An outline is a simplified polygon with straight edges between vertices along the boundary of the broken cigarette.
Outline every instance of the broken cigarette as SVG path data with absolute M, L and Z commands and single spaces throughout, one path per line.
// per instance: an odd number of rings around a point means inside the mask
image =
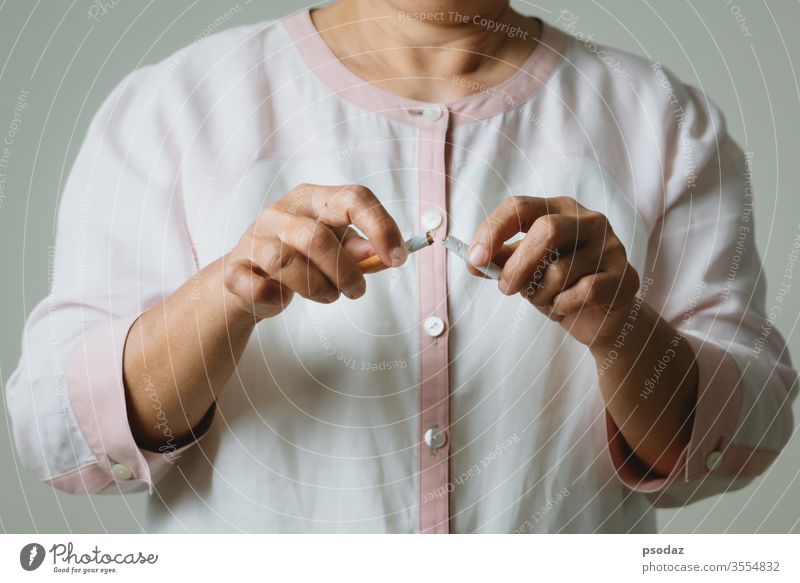
M 434 244 L 433 232 L 429 231 L 424 234 L 412 237 L 405 242 L 409 255 L 415 252 Z M 389 267 L 382 261 L 378 255 L 374 255 L 359 262 L 357 265 L 363 274 L 369 274 L 381 271 Z
M 451 235 L 442 240 L 446 248 L 469 264 L 468 257 L 468 244 Z M 487 266 L 484 267 L 471 265 L 472 267 L 483 274 L 490 279 L 499 280 L 502 269 L 491 261 Z

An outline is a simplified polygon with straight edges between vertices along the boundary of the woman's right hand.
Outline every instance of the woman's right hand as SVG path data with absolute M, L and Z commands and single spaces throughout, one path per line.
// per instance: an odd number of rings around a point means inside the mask
M 366 282 L 356 263 L 376 253 L 387 266 L 398 267 L 404 263 L 408 254 L 398 226 L 371 190 L 361 185 L 333 186 L 301 184 L 280 200 L 264 209 L 244 234 L 236 247 L 223 259 L 224 283 L 236 312 L 253 321 L 278 315 L 288 304 L 296 293 L 305 298 L 322 303 L 333 303 L 342 293 L 353 300 L 360 297 L 366 292 Z M 367 236 L 366 240 L 351 229 L 353 224 Z
M 258 320 L 280 314 L 296 293 L 310 300 L 330 304 L 342 293 L 353 299 L 363 296 L 367 286 L 356 262 L 377 253 L 388 266 L 401 266 L 408 254 L 398 226 L 370 190 L 362 186 L 322 186 L 303 184 L 263 210 L 231 252 L 210 264 L 163 301 L 144 312 L 130 328 L 123 354 L 123 376 L 131 430 L 138 445 L 153 452 L 188 443 L 204 430 L 204 423 L 210 421 L 211 407 L 228 382 Z M 170 420 L 170 436 L 163 434 L 161 416 Z M 153 393 L 161 405 L 156 412 L 153 407 Z M 355 225 L 367 238 L 358 235 L 351 225 Z

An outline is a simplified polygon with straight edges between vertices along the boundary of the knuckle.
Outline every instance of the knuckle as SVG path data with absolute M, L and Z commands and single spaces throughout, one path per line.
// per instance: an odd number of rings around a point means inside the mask
M 372 220 L 378 230 L 385 233 L 394 230 L 394 221 L 387 213 L 381 212 L 377 212 L 372 215 Z
M 599 230 L 604 231 L 608 231 L 608 222 L 606 216 L 602 213 L 595 211 L 588 211 L 583 215 L 583 220 L 590 226 Z
M 621 254 L 626 257 L 626 251 L 624 246 L 620 240 L 615 236 L 608 236 L 605 246 L 606 252 L 610 254 Z
M 301 251 L 307 255 L 311 252 L 315 244 L 316 234 L 315 226 L 314 226 L 304 222 L 294 227 L 294 239 L 297 246 Z
M 569 274 L 570 270 L 570 266 L 566 262 L 560 261 L 556 261 L 548 264 L 548 269 L 551 270 L 552 274 L 554 278 L 557 282 L 562 282 L 566 280 Z
M 372 197 L 372 192 L 365 186 L 357 184 L 352 184 L 344 187 L 343 192 L 346 200 L 354 204 L 362 204 L 371 201 Z
M 592 278 L 587 284 L 585 289 L 584 296 L 587 304 L 596 304 L 598 301 L 600 296 L 600 292 L 598 284 L 596 278 Z
M 627 251 L 621 241 L 615 237 L 607 237 L 602 249 L 602 255 L 601 259 L 610 265 L 619 266 L 623 264 L 627 264 Z
M 311 184 L 306 182 L 302 182 L 293 189 L 293 193 L 301 197 L 309 196 L 314 186 Z
M 294 253 L 289 247 L 275 242 L 261 247 L 258 254 L 258 266 L 267 273 L 276 273 L 284 269 L 291 263 Z
M 299 184 L 293 189 L 286 196 L 275 203 L 271 206 L 288 214 L 295 215 L 299 206 L 307 202 L 312 197 L 315 187 L 313 184 L 304 182 Z
M 237 285 L 241 276 L 235 266 L 230 268 L 226 268 L 223 281 L 226 289 L 232 293 L 237 294 Z
M 240 238 L 234 251 L 237 256 L 243 255 L 241 254 L 247 255 L 248 251 L 254 247 L 256 236 L 256 225 L 254 224 L 243 233 Z
M 531 198 L 523 195 L 513 195 L 504 201 L 505 207 L 516 215 L 521 216 L 525 213 L 530 206 L 531 202 Z
M 552 248 L 555 246 L 557 229 L 557 222 L 554 215 L 545 215 L 536 220 L 532 226 L 530 231 L 533 235 L 536 241 L 548 248 Z
M 279 202 L 276 202 L 261 211 L 256 219 L 249 229 L 244 233 L 254 238 L 266 236 L 274 231 L 276 225 L 280 224 L 280 219 L 284 214 Z
M 563 195 L 555 198 L 554 200 L 557 204 L 561 211 L 567 214 L 571 214 L 575 213 L 578 209 L 580 205 L 573 197 Z
M 308 236 L 308 248 L 310 252 L 315 255 L 319 255 L 325 253 L 330 249 L 329 240 L 322 225 L 316 225 L 310 228 L 310 233 Z

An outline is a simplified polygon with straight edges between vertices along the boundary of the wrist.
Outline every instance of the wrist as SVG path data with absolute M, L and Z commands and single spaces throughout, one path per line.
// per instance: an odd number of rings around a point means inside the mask
M 598 334 L 595 341 L 589 346 L 590 352 L 598 363 L 608 358 L 609 353 L 613 353 L 617 357 L 621 357 L 631 351 L 637 352 L 641 350 L 646 342 L 649 334 L 657 322 L 657 318 L 647 305 L 637 296 L 628 305 L 618 308 L 604 326 L 605 330 L 602 334 Z

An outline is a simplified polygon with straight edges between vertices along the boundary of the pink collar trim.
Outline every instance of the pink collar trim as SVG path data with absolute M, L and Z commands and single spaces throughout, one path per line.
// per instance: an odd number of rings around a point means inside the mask
M 338 59 L 316 29 L 310 15 L 310 8 L 284 18 L 283 22 L 296 48 L 311 71 L 333 92 L 363 109 L 413 125 L 430 125 L 417 115 L 409 115 L 409 111 L 419 111 L 433 106 L 446 108 L 451 115 L 450 123 L 466 123 L 487 118 L 519 107 L 533 97 L 547 82 L 562 61 L 569 37 L 558 29 L 544 23 L 541 38 L 538 46 L 523 65 L 506 82 L 450 103 L 434 104 L 413 100 L 396 95 L 369 82 L 355 74 Z

